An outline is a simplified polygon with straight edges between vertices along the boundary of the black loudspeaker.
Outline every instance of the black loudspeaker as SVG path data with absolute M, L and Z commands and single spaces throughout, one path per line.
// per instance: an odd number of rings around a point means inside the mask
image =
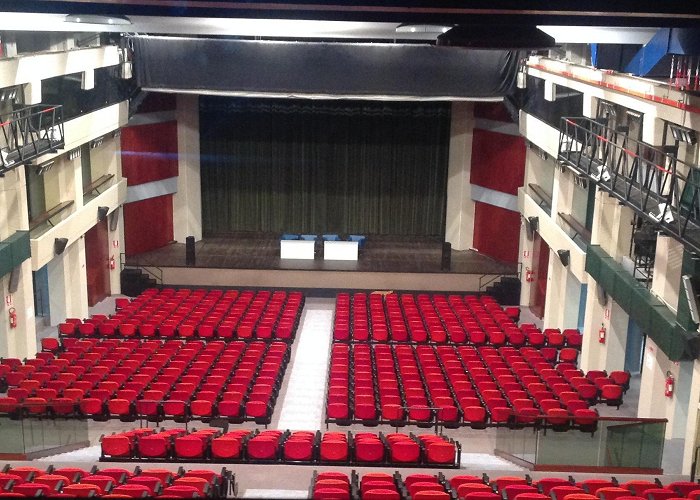
M 97 213 L 97 217 L 100 222 L 105 219 L 109 211 L 109 207 L 105 206 L 98 206 Z
M 117 229 L 119 221 L 119 208 L 117 208 L 110 214 L 109 215 L 109 230 L 113 232 Z
M 538 231 L 539 227 L 539 220 L 537 216 L 532 216 L 527 218 L 525 223 L 526 227 L 526 231 L 528 239 L 532 240 L 534 233 Z
M 9 280 L 8 289 L 8 293 L 12 294 L 16 292 L 18 288 L 20 276 L 20 272 L 21 268 L 18 266 L 11 270 Z
M 570 259 L 570 251 L 568 250 L 557 250 L 557 253 L 561 262 L 563 266 L 568 266 Z
M 450 270 L 451 266 L 451 243 L 445 241 L 442 246 L 441 265 L 441 270 Z
M 68 242 L 68 238 L 55 238 L 54 245 L 54 251 L 56 255 L 58 255 L 62 254 L 66 247 Z
M 194 236 L 187 236 L 186 239 L 186 265 L 191 266 L 195 266 L 195 240 Z

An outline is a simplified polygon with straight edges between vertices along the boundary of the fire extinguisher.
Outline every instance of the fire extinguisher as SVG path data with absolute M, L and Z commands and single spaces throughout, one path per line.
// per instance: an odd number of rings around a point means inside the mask
M 10 307 L 8 311 L 9 317 L 9 327 L 13 329 L 17 327 L 17 317 L 16 310 L 14 307 Z
M 535 280 L 534 275 L 534 271 L 533 271 L 527 267 L 526 266 L 525 273 L 525 278 L 526 282 L 532 282 Z
M 598 339 L 599 343 L 604 344 L 605 344 L 606 340 L 606 329 L 604 325 L 601 325 L 601 327 L 599 330 L 598 335 Z
M 110 256 L 109 263 L 109 268 L 110 270 L 114 270 L 116 267 L 116 262 L 114 256 Z
M 665 396 L 670 398 L 673 397 L 675 382 L 674 378 L 670 371 L 666 371 L 665 388 Z

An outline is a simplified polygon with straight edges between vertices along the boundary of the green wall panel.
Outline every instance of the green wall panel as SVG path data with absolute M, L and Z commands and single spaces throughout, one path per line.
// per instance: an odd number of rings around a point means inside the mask
M 687 320 L 683 314 L 679 317 L 661 301 L 653 295 L 628 272 L 597 245 L 589 245 L 587 249 L 586 270 L 591 276 L 631 318 L 643 332 L 647 334 L 671 360 L 694 359 L 698 356 L 699 335 L 695 332 L 686 330 Z M 697 260 L 688 261 L 688 266 L 700 270 L 700 265 Z M 686 263 L 684 258 L 684 269 Z
M 0 243 L 0 277 L 3 277 L 9 273 L 16 267 L 30 257 L 30 244 L 28 231 L 18 231 Z

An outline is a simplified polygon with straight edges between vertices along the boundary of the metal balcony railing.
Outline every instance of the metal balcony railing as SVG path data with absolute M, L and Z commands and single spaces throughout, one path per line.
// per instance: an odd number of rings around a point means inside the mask
M 65 146 L 62 114 L 62 106 L 40 105 L 35 105 L 22 108 L 7 115 L 0 116 L 0 175 L 20 166 L 44 154 L 55 152 Z
M 571 169 L 597 183 L 599 187 L 624 203 L 642 216 L 658 225 L 660 230 L 688 245 L 695 251 L 700 251 L 700 167 L 688 164 L 659 149 L 628 137 L 624 130 L 614 130 L 597 120 L 582 117 L 578 118 L 561 118 L 558 160 L 562 165 Z

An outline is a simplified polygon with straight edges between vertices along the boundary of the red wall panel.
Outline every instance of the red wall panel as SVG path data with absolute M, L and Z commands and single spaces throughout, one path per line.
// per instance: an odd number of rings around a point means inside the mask
M 174 111 L 176 108 L 176 94 L 155 92 L 150 92 L 146 97 L 138 108 L 137 113 L 147 113 L 163 111 Z
M 479 118 L 486 119 L 505 122 L 513 122 L 511 116 L 502 102 L 476 102 L 474 105 L 474 117 Z
M 173 202 L 172 195 L 165 195 L 123 205 L 124 214 L 125 250 L 126 257 L 162 247 L 173 241 Z
M 136 185 L 178 176 L 177 121 L 127 127 L 123 128 L 121 136 L 122 158 L 122 173 L 127 179 L 127 185 Z
M 495 190 L 515 195 L 517 194 L 517 189 L 523 185 L 526 149 L 523 137 L 508 135 L 474 128 L 473 135 L 471 170 L 471 183 Z
M 519 236 L 521 223 L 519 213 L 481 202 L 475 202 L 474 232 L 473 245 L 479 252 L 502 261 L 516 263 L 518 259 Z

